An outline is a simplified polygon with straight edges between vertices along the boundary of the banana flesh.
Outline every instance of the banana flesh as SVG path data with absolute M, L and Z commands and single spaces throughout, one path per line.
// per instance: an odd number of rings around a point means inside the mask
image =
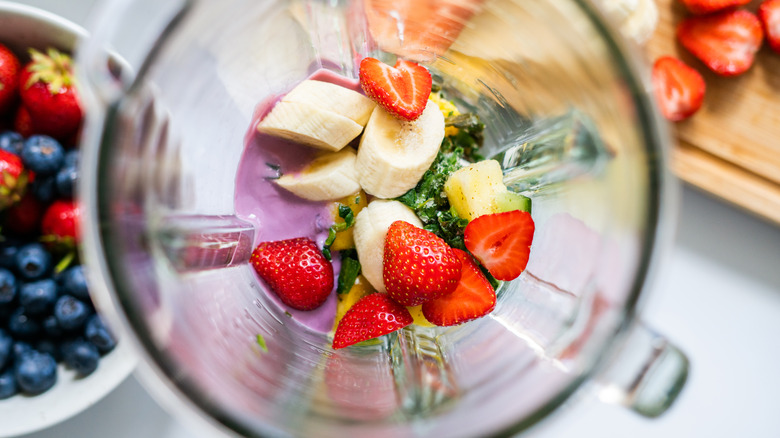
M 429 100 L 421 116 L 412 122 L 401 121 L 380 107 L 375 108 L 365 128 L 358 151 L 356 164 L 360 185 L 368 193 L 376 197 L 387 199 L 399 196 L 415 186 L 436 157 L 444 136 L 445 126 L 444 118 L 436 103 Z
M 285 174 L 275 181 L 278 185 L 304 199 L 315 201 L 330 201 L 337 200 L 357 192 L 361 189 L 357 179 L 357 174 L 355 169 L 356 153 L 350 146 L 336 152 L 324 152 L 312 161 L 308 166 L 298 173 L 290 174 Z
M 420 220 L 412 210 L 400 202 L 392 200 L 375 199 L 362 209 L 355 219 L 353 234 L 355 246 L 362 269 L 362 274 L 377 291 L 386 292 L 382 275 L 383 267 L 384 245 L 387 232 L 391 224 L 399 219 L 421 228 L 423 226 Z
M 353 90 L 331 83 L 314 80 L 305 80 L 297 86 L 282 98 L 282 102 L 294 102 L 305 103 L 318 106 L 322 110 L 329 111 L 351 119 L 362 127 L 366 125 L 376 105 L 373 100 Z
M 334 151 L 340 150 L 361 133 L 362 126 L 348 118 L 330 111 L 323 110 L 317 106 L 306 103 L 280 101 L 258 125 L 259 132 L 283 138 L 298 143 L 325 150 Z

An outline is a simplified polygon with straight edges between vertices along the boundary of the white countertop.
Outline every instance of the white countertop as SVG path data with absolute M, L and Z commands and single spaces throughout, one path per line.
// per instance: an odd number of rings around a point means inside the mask
M 675 243 L 667 259 L 662 261 L 644 311 L 644 319 L 684 350 L 691 361 L 691 372 L 686 387 L 674 406 L 662 417 L 652 420 L 642 418 L 626 409 L 596 401 L 571 403 L 549 420 L 531 430 L 530 435 L 536 438 L 567 437 L 666 437 L 780 437 L 780 413 L 777 402 L 780 390 L 780 228 L 737 210 L 691 188 L 684 186 Z M 74 418 L 24 438 L 135 438 L 139 437 L 176 438 L 199 436 L 163 411 L 134 378 L 130 377 L 103 400 Z M 80 24 L 84 23 L 95 0 L 30 0 L 20 2 L 44 8 Z

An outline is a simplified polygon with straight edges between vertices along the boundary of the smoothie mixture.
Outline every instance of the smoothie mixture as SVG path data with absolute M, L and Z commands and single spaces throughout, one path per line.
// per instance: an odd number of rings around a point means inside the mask
M 484 316 L 495 308 L 497 284 L 520 276 L 527 263 L 534 230 L 529 198 L 507 191 L 499 162 L 483 159 L 479 154 L 484 126 L 475 114 L 461 113 L 432 82 L 430 73 L 422 66 L 400 59 L 394 67 L 367 57 L 360 64 L 360 81 L 352 81 L 322 69 L 281 97 L 258 104 L 237 175 L 236 214 L 257 225 L 256 247 L 250 261 L 271 298 L 297 321 L 320 332 L 334 331 L 333 348 L 341 348 L 390 333 L 413 323 L 428 326 L 453 326 Z

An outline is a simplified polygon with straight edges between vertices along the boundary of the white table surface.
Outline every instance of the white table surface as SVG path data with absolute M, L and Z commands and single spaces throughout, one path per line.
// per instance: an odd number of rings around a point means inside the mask
M 780 262 L 780 228 L 722 203 L 689 187 L 683 187 L 676 239 L 667 259 L 663 260 L 643 312 L 645 321 L 671 338 L 691 359 L 691 371 L 687 385 L 677 402 L 664 416 L 653 420 L 644 419 L 623 408 L 592 400 L 572 402 L 550 419 L 530 431 L 529 435 L 538 438 L 565 437 L 631 437 L 635 438 L 722 437 L 780 437 Z M 191 430 L 161 409 L 132 375 L 103 400 L 77 416 L 50 428 L 24 437 L 29 438 L 139 438 L 177 438 L 206 436 L 202 431 Z M 83 25 L 96 0 L 29 0 L 20 2 L 44 8 Z

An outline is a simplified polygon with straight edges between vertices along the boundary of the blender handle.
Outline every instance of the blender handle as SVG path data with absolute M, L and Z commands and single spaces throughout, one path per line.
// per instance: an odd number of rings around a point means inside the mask
M 663 414 L 673 403 L 680 393 L 686 382 L 690 365 L 688 358 L 680 349 L 642 322 L 638 321 L 632 323 L 618 347 L 595 380 L 601 385 L 599 396 L 603 401 L 625 405 L 642 416 L 653 418 Z

